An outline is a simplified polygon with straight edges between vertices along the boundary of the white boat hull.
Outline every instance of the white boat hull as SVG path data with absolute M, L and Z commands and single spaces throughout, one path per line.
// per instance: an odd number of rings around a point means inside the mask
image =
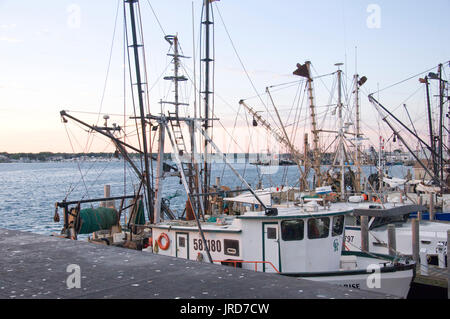
M 386 266 L 380 265 L 380 260 L 376 258 L 364 257 L 357 257 L 358 269 L 352 270 L 343 270 L 335 272 L 324 272 L 315 274 L 311 273 L 285 274 L 283 275 L 294 276 L 303 279 L 324 282 L 354 289 L 358 289 L 376 292 L 401 298 L 407 298 L 410 289 L 410 285 L 415 275 L 415 263 L 392 266 Z M 370 268 L 370 265 L 375 265 L 375 267 Z

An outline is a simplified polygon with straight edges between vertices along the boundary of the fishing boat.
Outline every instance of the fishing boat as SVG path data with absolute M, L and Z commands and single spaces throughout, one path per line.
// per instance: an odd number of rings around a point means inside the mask
M 196 222 L 176 221 L 168 221 L 150 226 L 152 230 L 153 245 L 144 250 L 163 255 L 201 261 L 210 261 L 214 263 L 263 272 L 276 273 L 292 277 L 325 282 L 352 288 L 375 291 L 399 297 L 406 298 L 415 272 L 415 263 L 408 259 L 395 258 L 386 254 L 362 253 L 342 250 L 344 239 L 344 228 L 345 220 L 352 211 L 351 207 L 339 203 L 328 206 L 320 206 L 313 200 L 304 204 L 277 208 L 277 215 L 269 215 L 262 211 L 250 211 L 238 216 L 221 215 L 202 223 L 202 228 L 206 241 L 206 246 L 200 235 Z M 233 200 L 241 201 L 240 197 Z
M 426 209 L 417 205 L 397 204 L 388 202 L 383 205 L 376 203 L 371 203 L 361 204 L 354 208 L 352 216 L 347 219 L 347 223 L 345 227 L 345 249 L 348 251 L 360 251 L 362 248 L 361 216 L 368 216 L 368 251 L 375 253 L 390 254 L 388 245 L 389 241 L 388 236 L 388 225 L 395 225 L 395 241 L 396 245 L 395 250 L 395 255 L 409 256 L 413 256 L 412 233 L 412 223 L 409 217 L 411 213 Z M 419 250 L 425 250 L 426 257 L 428 263 L 445 266 L 446 254 L 447 231 L 449 228 L 449 224 L 445 222 L 419 220 Z

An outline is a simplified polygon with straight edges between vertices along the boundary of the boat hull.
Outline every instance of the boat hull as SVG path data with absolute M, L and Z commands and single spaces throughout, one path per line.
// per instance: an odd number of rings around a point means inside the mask
M 361 253 L 356 256 L 356 262 L 359 268 L 352 270 L 343 270 L 332 272 L 308 273 L 282 273 L 282 275 L 300 278 L 310 280 L 324 282 L 354 289 L 358 289 L 376 292 L 401 298 L 407 298 L 412 281 L 415 275 L 415 263 L 389 264 L 383 265 L 390 262 L 388 259 L 380 259 L 376 257 L 371 257 L 366 254 Z

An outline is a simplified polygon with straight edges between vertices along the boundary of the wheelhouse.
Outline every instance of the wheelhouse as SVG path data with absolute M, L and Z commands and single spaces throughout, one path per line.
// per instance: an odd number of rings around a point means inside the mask
M 214 222 L 203 222 L 202 227 L 206 241 L 206 247 L 199 234 L 198 227 L 193 222 L 179 221 L 168 221 L 152 226 L 152 230 L 154 241 L 153 250 L 157 250 L 159 254 L 184 258 L 194 260 L 207 260 L 206 248 L 208 249 L 213 262 L 265 272 L 275 272 L 282 273 L 287 272 L 330 271 L 339 269 L 343 242 L 345 217 L 352 210 L 338 209 L 309 212 L 299 207 L 292 207 L 287 209 L 279 209 L 279 214 L 275 216 L 267 216 L 262 212 L 249 212 L 239 216 L 225 216 Z M 167 236 L 169 245 L 166 244 L 167 239 L 162 237 Z

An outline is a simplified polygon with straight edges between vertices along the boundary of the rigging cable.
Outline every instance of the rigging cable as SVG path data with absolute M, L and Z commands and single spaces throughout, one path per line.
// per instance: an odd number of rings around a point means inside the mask
M 112 38 L 110 47 L 109 56 L 106 75 L 104 83 L 103 88 L 102 94 L 100 102 L 99 110 L 96 122 L 96 126 L 98 123 L 101 113 L 105 96 L 110 70 L 113 52 L 115 36 L 117 27 L 118 15 L 120 7 L 120 0 L 117 1 L 117 6 L 114 25 Z M 93 140 L 92 138 L 90 142 L 90 138 L 91 134 L 89 134 L 86 143 L 85 151 L 88 152 L 92 145 Z
M 233 49 L 251 85 L 253 89 L 259 98 L 260 101 L 263 105 L 268 113 L 272 118 L 273 122 L 274 122 L 278 129 L 280 129 L 276 121 L 271 114 L 266 104 L 261 97 L 261 96 L 258 92 L 249 74 L 241 58 L 238 53 L 233 41 L 232 40 L 224 21 L 218 6 L 216 3 L 216 8 L 223 25 L 226 33 L 229 39 Z

